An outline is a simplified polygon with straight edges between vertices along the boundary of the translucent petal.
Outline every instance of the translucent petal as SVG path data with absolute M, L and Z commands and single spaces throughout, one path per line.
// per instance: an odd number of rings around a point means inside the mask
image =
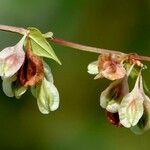
M 27 91 L 27 87 L 23 86 L 19 86 L 15 88 L 15 94 L 14 94 L 17 99 L 18 99 Z
M 115 80 L 123 78 L 126 74 L 126 70 L 125 69 L 121 64 L 117 64 L 113 66 L 111 64 L 109 65 L 105 68 L 105 69 L 101 71 L 101 74 L 106 78 L 110 80 Z
M 15 74 L 14 76 L 7 78 L 2 78 L 3 82 L 2 80 L 2 87 L 5 94 L 9 97 L 14 97 L 15 96 L 18 100 L 26 91 L 27 89 L 28 88 L 20 85 L 19 84 L 17 81 L 17 78 Z
M 42 112 L 40 113 L 47 114 L 51 111 L 52 111 L 56 110 L 59 106 L 59 94 L 56 87 L 55 88 L 54 84 L 48 81 L 44 78 L 44 79 L 41 85 L 38 89 L 37 96 L 37 101 L 39 109 Z
M 150 98 L 144 94 L 143 96 L 144 100 L 143 104 L 144 102 L 144 112 L 142 117 L 139 121 L 137 125 L 131 128 L 131 131 L 135 133 L 136 134 L 141 134 L 146 131 L 150 129 Z
M 88 72 L 89 74 L 93 74 L 94 75 L 99 73 L 98 68 L 98 61 L 93 61 L 95 62 L 91 62 L 88 66 L 87 69 L 88 67 Z
M 2 78 L 2 84 L 3 92 L 9 97 L 13 97 L 14 96 L 14 92 L 12 88 L 12 83 L 16 80 L 16 76 L 13 76 L 9 78 Z
M 53 76 L 51 70 L 49 66 L 45 61 L 44 63 L 44 72 L 46 80 L 47 80 L 53 83 L 54 81 Z
M 24 36 L 16 45 L 12 47 L 8 47 L 4 49 L 0 52 L 0 76 L 5 77 L 5 78 L 9 77 L 13 75 L 19 70 L 23 63 L 25 58 L 25 54 L 23 50 L 23 46 L 24 42 L 26 36 Z
M 106 109 L 108 111 L 112 113 L 114 113 L 118 112 L 119 104 L 120 103 L 118 103 L 114 100 L 110 100 L 112 101 L 109 101 L 107 106 Z
M 143 114 L 143 98 L 141 94 L 142 93 L 137 93 L 134 91 L 132 91 L 132 92 L 126 95 L 123 99 L 120 105 L 119 110 L 119 116 L 121 124 L 125 127 L 129 128 L 136 125 L 139 121 L 141 118 Z
M 98 66 L 99 70 L 102 75 L 103 76 L 108 79 L 111 80 L 115 80 L 123 78 L 126 74 L 126 71 L 121 62 L 121 58 L 114 54 L 103 54 L 99 56 L 98 62 Z
M 101 93 L 100 100 L 100 104 L 102 108 L 106 108 L 107 111 L 108 109 L 108 111 L 113 113 L 118 112 L 119 105 L 123 97 L 128 93 L 129 93 L 129 89 L 127 79 L 127 77 L 122 78 L 124 79 L 117 80 L 113 82 Z

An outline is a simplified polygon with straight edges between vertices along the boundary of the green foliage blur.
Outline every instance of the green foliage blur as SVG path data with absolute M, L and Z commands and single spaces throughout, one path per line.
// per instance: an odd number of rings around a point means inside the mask
M 51 67 L 54 76 L 55 84 L 59 90 L 61 99 L 60 106 L 58 110 L 47 115 L 42 115 L 38 109 L 36 101 L 29 91 L 19 100 L 6 97 L 0 87 L 0 150 L 24 150 L 28 149 L 43 150 L 125 150 L 148 150 L 150 146 L 150 131 L 138 136 L 133 134 L 130 130 L 122 128 L 117 128 L 108 123 L 104 111 L 99 105 L 99 98 L 100 94 L 110 83 L 106 80 L 93 80 L 93 77 L 87 73 L 87 65 L 92 61 L 97 59 L 98 55 L 93 53 L 83 52 L 51 43 L 57 55 L 62 63 L 62 67 L 52 60 L 47 60 Z M 53 31 L 56 37 L 59 37 L 76 42 L 93 46 L 119 50 L 126 52 L 136 52 L 145 55 L 150 55 L 150 1 L 148 0 L 88 0 L 0 0 L 0 24 L 11 25 L 25 27 L 31 26 L 39 28 L 43 32 Z M 0 31 L 0 49 L 13 45 L 21 38 L 17 34 Z M 149 77 L 150 73 L 149 69 L 144 71 L 144 77 L 150 89 L 150 82 Z M 145 64 L 150 68 L 150 63 Z

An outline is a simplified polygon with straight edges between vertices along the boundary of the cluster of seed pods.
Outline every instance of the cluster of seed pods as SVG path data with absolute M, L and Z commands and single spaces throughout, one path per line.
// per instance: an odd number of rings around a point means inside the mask
M 44 62 L 43 58 L 38 56 L 32 51 L 32 47 L 30 39 L 28 36 L 24 35 L 22 39 L 14 46 L 3 49 L 0 53 L 0 75 L 2 79 L 2 87 L 5 94 L 9 97 L 13 97 L 20 98 L 27 90 L 29 88 L 34 97 L 37 99 L 37 103 L 40 111 L 44 114 L 48 114 L 51 111 L 53 111 L 57 109 L 59 105 L 59 94 L 54 84 L 53 78 L 50 67 Z
M 143 64 L 138 60 L 138 56 L 134 54 L 128 54 L 130 55 L 124 57 L 113 54 L 103 54 L 99 56 L 98 61 L 93 62 L 88 65 L 88 73 L 96 75 L 95 79 L 102 78 L 106 78 L 112 81 L 112 83 L 101 93 L 100 98 L 100 106 L 106 110 L 106 114 L 109 121 L 113 124 L 118 127 L 123 127 L 130 128 L 133 132 L 137 134 L 141 134 L 142 133 L 150 128 L 150 99 L 144 92 L 142 74 L 142 70 L 145 68 Z M 128 80 L 130 75 L 134 71 L 135 67 L 138 67 L 134 88 L 130 91 L 129 88 L 129 82 Z

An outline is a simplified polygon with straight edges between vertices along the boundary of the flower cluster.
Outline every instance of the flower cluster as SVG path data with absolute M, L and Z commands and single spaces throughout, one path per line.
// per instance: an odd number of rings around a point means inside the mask
M 150 128 L 150 99 L 144 92 L 142 75 L 142 71 L 144 67 L 142 63 L 137 59 L 137 56 L 132 54 L 127 57 L 118 56 L 114 54 L 103 54 L 99 56 L 98 61 L 93 62 L 88 65 L 88 73 L 92 74 L 96 74 L 95 80 L 96 79 L 101 78 L 103 77 L 113 81 L 101 94 L 100 97 L 100 106 L 106 110 L 107 117 L 109 121 L 113 124 L 118 127 L 123 127 L 130 128 L 133 132 L 137 134 L 141 134 L 142 133 Z M 136 74 L 136 79 L 135 84 L 133 90 L 129 90 L 128 78 L 132 73 L 135 67 L 137 67 L 137 65 L 139 69 Z M 129 66 L 131 67 L 126 67 Z
M 44 62 L 43 58 L 33 53 L 33 48 L 31 44 L 31 40 L 28 36 L 24 35 L 22 39 L 14 46 L 3 49 L 0 53 L 0 75 L 2 79 L 2 87 L 5 94 L 9 97 L 14 97 L 19 98 L 26 92 L 28 88 L 30 88 L 32 93 L 37 100 L 37 102 L 39 109 L 43 114 L 47 114 L 51 111 L 53 111 L 57 109 L 59 105 L 59 94 L 54 84 L 53 78 L 50 67 Z

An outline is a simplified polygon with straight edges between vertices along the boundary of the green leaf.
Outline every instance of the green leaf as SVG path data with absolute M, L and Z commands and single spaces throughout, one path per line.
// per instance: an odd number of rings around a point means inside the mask
M 39 56 L 46 57 L 54 60 L 60 64 L 61 64 L 61 63 L 55 53 L 50 45 L 39 30 L 35 28 L 31 27 L 27 28 L 30 30 L 30 34 L 29 36 L 31 39 L 31 44 L 33 53 L 34 53 Z

